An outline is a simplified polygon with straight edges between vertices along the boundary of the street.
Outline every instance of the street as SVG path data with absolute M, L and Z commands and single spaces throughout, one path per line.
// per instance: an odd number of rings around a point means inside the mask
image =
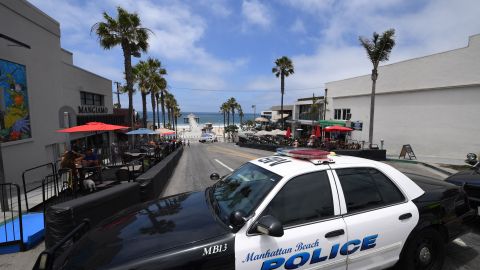
M 222 175 L 227 174 L 249 160 L 273 154 L 267 151 L 238 147 L 232 144 L 220 143 L 191 143 L 190 147 L 186 147 L 182 156 L 173 174 L 162 195 L 166 196 L 188 191 L 200 190 L 215 183 L 209 179 L 211 173 L 216 172 Z M 480 222 L 477 221 L 474 231 L 456 239 L 447 246 L 445 263 L 442 270 L 452 270 L 457 269 L 470 270 L 477 269 L 480 264 Z M 403 172 L 415 173 L 432 177 L 441 178 L 443 174 L 419 164 L 413 164 L 401 162 L 386 162 Z

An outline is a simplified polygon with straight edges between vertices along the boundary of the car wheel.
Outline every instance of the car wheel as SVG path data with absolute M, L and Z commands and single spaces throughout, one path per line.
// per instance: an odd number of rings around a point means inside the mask
M 405 249 L 397 266 L 398 269 L 432 270 L 440 270 L 443 265 L 445 253 L 445 244 L 442 236 L 436 229 L 424 229 L 416 234 L 410 241 L 406 243 Z

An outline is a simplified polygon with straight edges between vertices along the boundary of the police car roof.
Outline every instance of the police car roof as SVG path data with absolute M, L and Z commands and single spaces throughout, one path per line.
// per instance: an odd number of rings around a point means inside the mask
M 329 161 L 324 162 L 318 159 L 307 159 L 295 158 L 287 156 L 277 155 L 272 155 L 274 156 L 265 157 L 249 161 L 252 163 L 262 167 L 283 177 L 291 176 L 301 174 L 308 172 L 317 171 L 331 168 L 350 167 L 355 164 L 355 167 L 376 164 L 378 162 L 362 158 L 348 156 L 328 155 Z
M 287 156 L 279 156 L 275 155 L 271 156 L 252 160 L 249 162 L 252 163 L 275 173 L 284 178 L 290 178 L 299 175 L 311 172 L 325 170 L 330 168 L 334 169 L 360 167 L 372 167 L 388 173 L 393 179 L 403 190 L 407 192 L 407 195 L 411 200 L 420 196 L 425 192 L 420 187 L 401 172 L 387 164 L 367 159 L 357 157 L 337 155 L 328 155 L 330 162 L 319 164 L 315 161 L 289 157 Z

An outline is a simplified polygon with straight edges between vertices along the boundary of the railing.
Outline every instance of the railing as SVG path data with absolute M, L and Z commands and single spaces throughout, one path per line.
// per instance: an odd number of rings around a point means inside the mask
M 79 240 L 90 228 L 90 220 L 86 219 L 76 227 L 66 236 L 58 243 L 54 246 L 44 251 L 39 255 L 33 268 L 33 270 L 48 270 L 53 268 L 54 262 L 58 251 L 60 251 L 63 246 L 68 242 L 72 244 Z
M 22 214 L 21 205 L 21 197 L 20 189 L 19 185 L 11 183 L 0 184 L 0 207 L 2 211 L 2 216 L 3 220 L 0 223 L 0 229 L 4 231 L 5 235 L 5 239 L 0 239 L 0 246 L 19 245 L 21 250 L 24 251 L 23 232 Z M 18 223 L 15 222 L 15 220 L 18 216 Z M 17 231 L 19 236 L 16 236 Z
M 27 175 L 31 174 L 34 171 L 38 173 L 38 170 L 42 169 L 45 170 L 49 170 L 49 166 L 51 169 L 51 173 L 45 174 L 48 175 L 55 175 L 56 173 L 56 165 L 53 163 L 45 163 L 47 164 L 40 165 L 29 169 L 24 171 L 22 174 L 23 190 L 25 199 L 26 211 L 30 212 L 31 208 L 28 202 L 28 193 L 39 189 L 42 188 L 42 182 L 44 178 L 43 174 L 40 174 L 40 177 L 38 177 L 38 174 L 35 174 L 35 178 L 33 181 L 29 180 L 27 184 Z M 36 185 L 34 185 L 38 183 L 40 184 Z M 33 188 L 32 186 L 33 183 Z

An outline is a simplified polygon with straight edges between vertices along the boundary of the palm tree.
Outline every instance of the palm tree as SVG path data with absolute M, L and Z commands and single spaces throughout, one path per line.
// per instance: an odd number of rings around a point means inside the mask
M 164 111 L 165 111 L 164 101 L 163 94 L 166 90 L 167 84 L 167 82 L 165 78 L 161 77 L 161 80 L 159 86 L 159 92 L 158 90 L 155 96 L 156 97 L 157 109 L 157 114 L 158 126 L 160 126 L 160 120 L 159 105 L 161 102 L 162 106 L 162 112 L 163 122 L 163 126 L 165 126 L 165 115 Z M 161 92 L 162 96 L 161 98 L 160 94 Z
M 146 97 L 150 92 L 149 87 L 150 89 L 150 83 L 149 81 L 150 77 L 148 62 L 143 61 L 139 61 L 132 69 L 135 81 L 137 82 L 139 90 L 140 90 L 142 99 L 142 111 L 143 109 L 142 125 L 145 129 L 147 126 L 147 114 Z
M 124 58 L 124 68 L 126 83 L 126 89 L 128 93 L 129 103 L 128 113 L 132 128 L 134 127 L 133 112 L 133 89 L 134 79 L 132 70 L 131 57 L 140 57 L 140 52 L 146 52 L 148 46 L 149 30 L 141 26 L 141 22 L 137 13 L 130 13 L 121 7 L 117 7 L 117 17 L 113 18 L 103 11 L 103 16 L 104 20 L 93 25 L 90 31 L 94 31 L 98 36 L 100 44 L 104 49 L 110 49 L 118 45 L 120 45 L 122 49 Z
M 277 78 L 280 77 L 281 79 L 281 114 L 282 128 L 284 131 L 285 127 L 284 125 L 283 110 L 283 106 L 284 86 L 284 82 L 285 78 L 294 73 L 294 67 L 292 62 L 287 56 L 283 56 L 283 57 L 276 59 L 275 64 L 276 66 L 272 68 L 272 72 Z
M 240 126 L 244 125 L 243 124 L 243 120 L 244 114 L 242 108 L 240 104 L 237 104 L 237 109 L 240 119 Z
M 166 83 L 165 79 L 161 76 L 168 74 L 165 68 L 162 68 L 161 63 L 159 60 L 155 59 L 151 59 L 149 58 L 148 60 L 150 68 L 151 68 L 150 73 L 150 77 L 151 81 L 150 88 L 151 101 L 153 116 L 153 125 L 156 126 L 156 119 L 155 108 L 156 110 L 155 101 L 155 97 L 159 91 L 164 88 L 164 86 Z
M 374 112 L 375 102 L 375 97 L 376 81 L 378 77 L 378 67 L 380 62 L 388 61 L 390 53 L 395 45 L 394 34 L 395 36 L 395 29 L 390 29 L 381 34 L 374 32 L 371 40 L 363 37 L 358 37 L 361 44 L 365 49 L 369 58 L 373 65 L 371 77 L 372 81 L 372 88 L 370 110 L 369 135 L 369 146 L 371 146 L 373 141 Z
M 174 120 L 175 126 L 175 130 L 176 134 L 178 133 L 177 126 L 178 126 L 177 123 L 179 116 L 180 118 L 182 114 L 181 113 L 180 107 L 179 107 L 177 103 L 174 109 L 174 113 L 175 121 Z
M 165 112 L 165 97 L 167 93 L 168 93 L 166 89 L 167 87 L 167 83 L 166 80 L 163 86 L 160 91 L 160 98 L 162 113 L 163 123 L 164 127 L 166 123 Z
M 235 98 L 233 97 L 231 97 L 227 102 L 231 111 L 232 115 L 232 123 L 233 121 L 232 125 L 235 125 L 234 117 L 235 115 L 235 110 L 237 107 L 238 103 L 237 103 Z

